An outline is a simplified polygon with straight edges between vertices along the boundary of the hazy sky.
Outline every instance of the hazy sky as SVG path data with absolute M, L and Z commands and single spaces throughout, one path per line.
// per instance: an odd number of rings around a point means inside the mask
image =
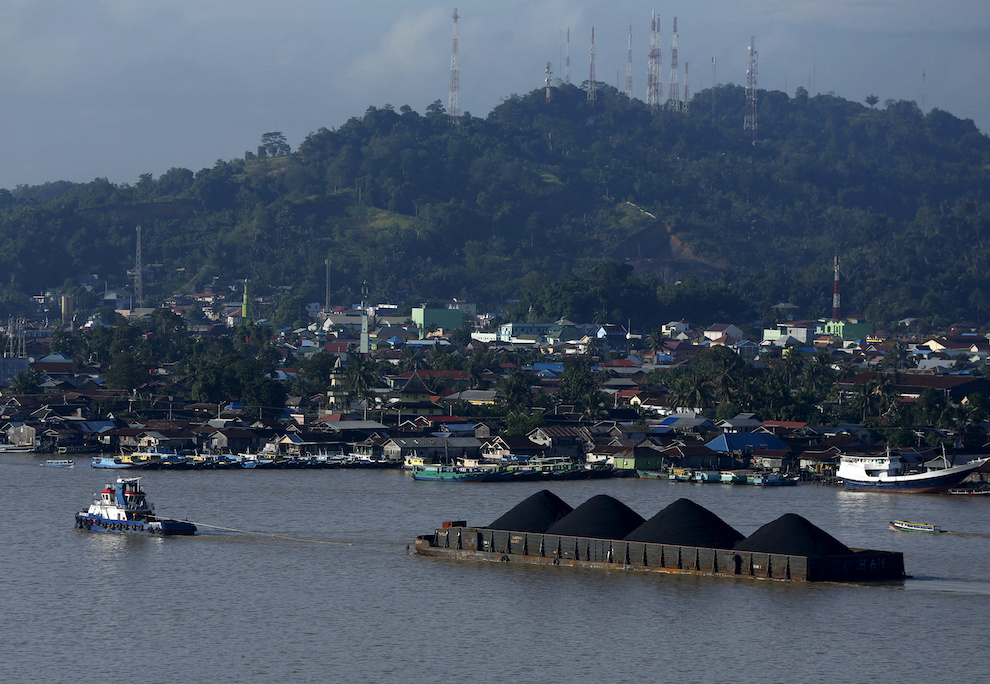
M 914 101 L 926 111 L 936 107 L 975 121 L 983 132 L 990 131 L 990 4 L 985 0 L 723 0 L 661 4 L 634 0 L 607 3 L 589 0 L 490 0 L 486 2 L 415 0 L 7 0 L 0 3 L 0 130 L 4 131 L 0 170 L 0 188 L 62 180 L 85 182 L 101 176 L 117 183 L 135 183 L 142 172 L 157 176 L 174 166 L 198 170 L 255 150 L 264 131 L 283 131 L 294 150 L 310 131 L 337 126 L 373 106 L 408 104 L 421 114 L 432 101 L 448 102 L 453 8 L 459 11 L 461 108 L 483 117 L 505 96 L 542 87 L 546 62 L 552 61 L 555 78 L 564 78 L 565 31 L 570 28 L 571 82 L 587 80 L 591 27 L 595 26 L 597 79 L 624 89 L 629 24 L 633 24 L 634 96 L 645 99 L 650 16 L 653 9 L 661 16 L 663 85 L 668 84 L 672 21 L 677 16 L 681 89 L 684 63 L 689 63 L 691 93 L 711 86 L 713 78 L 719 83 L 744 84 L 750 35 L 755 35 L 759 55 L 758 88 L 793 91 L 799 86 L 861 102 L 866 95 Z

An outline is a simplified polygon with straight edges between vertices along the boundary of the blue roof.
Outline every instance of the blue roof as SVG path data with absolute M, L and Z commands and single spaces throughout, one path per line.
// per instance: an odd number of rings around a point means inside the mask
M 726 433 L 710 441 L 706 446 L 714 451 L 726 453 L 742 451 L 751 451 L 755 449 L 770 450 L 788 449 L 787 445 L 779 439 L 767 433 Z

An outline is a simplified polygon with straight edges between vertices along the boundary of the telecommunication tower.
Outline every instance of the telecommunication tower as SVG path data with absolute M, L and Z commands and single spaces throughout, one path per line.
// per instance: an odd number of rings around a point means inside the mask
M 548 61 L 546 64 L 545 91 L 546 102 L 549 103 L 551 100 L 551 77 L 552 73 L 551 68 L 552 64 Z
M 757 84 L 757 61 L 758 53 L 755 47 L 755 36 L 751 36 L 751 42 L 748 49 L 749 55 L 749 66 L 747 70 L 746 103 L 744 122 L 744 132 L 749 132 L 754 141 L 757 139 L 757 96 L 756 92 Z
M 676 16 L 673 20 L 673 26 L 671 55 L 670 78 L 668 94 L 668 107 L 677 112 L 680 108 L 680 95 L 678 81 L 678 53 L 677 40 L 678 36 L 677 21 Z
M 688 112 L 689 102 L 689 82 L 688 84 L 689 76 L 688 78 L 689 70 L 689 64 L 686 60 L 685 64 L 683 97 L 682 110 L 686 113 Z
M 630 23 L 629 28 L 628 43 L 625 86 L 625 92 L 628 99 L 632 100 L 633 94 L 633 81 L 632 58 L 632 26 Z
M 458 55 L 458 13 L 455 7 L 453 15 L 452 44 L 450 79 L 450 86 L 448 106 L 448 114 L 451 120 L 455 123 L 459 123 L 461 113 L 460 106 L 459 70 Z
M 136 242 L 135 265 L 134 269 L 135 287 L 136 305 L 139 309 L 144 302 L 143 290 L 143 270 L 142 247 L 142 227 L 139 223 L 136 228 Z
M 592 27 L 591 34 L 590 61 L 587 97 L 588 103 L 593 109 L 596 104 L 596 93 L 595 54 L 595 44 L 594 27 Z
M 839 257 L 837 254 L 834 259 L 834 283 L 833 294 L 832 317 L 832 322 L 837 322 L 841 319 L 840 298 L 840 287 L 839 264 Z
M 570 50 L 569 27 L 567 30 L 566 42 L 565 63 L 565 81 L 568 85 L 571 83 L 570 70 Z
M 660 35 L 657 29 L 657 19 L 656 14 L 654 10 L 652 14 L 650 48 L 649 53 L 646 104 L 651 113 L 655 114 L 659 111 L 660 90 L 660 63 L 661 59 L 660 46 Z

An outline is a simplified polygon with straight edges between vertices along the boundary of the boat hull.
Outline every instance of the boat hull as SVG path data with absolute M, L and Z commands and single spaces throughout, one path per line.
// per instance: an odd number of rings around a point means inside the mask
M 975 468 L 940 474 L 930 474 L 899 476 L 875 480 L 859 480 L 844 478 L 842 483 L 844 488 L 855 491 L 887 492 L 896 493 L 938 493 L 943 492 L 959 484 L 971 474 Z
M 461 560 L 618 570 L 745 579 L 795 581 L 897 581 L 905 578 L 903 556 L 900 552 L 857 550 L 846 556 L 807 557 L 706 548 L 492 530 L 483 528 L 452 527 L 437 529 L 433 535 L 422 535 L 415 540 L 414 551 L 419 555 Z
M 194 535 L 198 529 L 193 523 L 168 519 L 149 521 L 134 520 L 130 521 L 113 520 L 90 514 L 76 514 L 76 528 L 96 532 L 111 532 L 145 534 L 172 536 L 185 536 Z

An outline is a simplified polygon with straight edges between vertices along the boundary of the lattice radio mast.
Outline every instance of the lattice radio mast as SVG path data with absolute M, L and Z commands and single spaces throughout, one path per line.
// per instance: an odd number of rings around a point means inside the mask
M 749 132 L 754 141 L 757 139 L 757 96 L 756 92 L 757 84 L 757 61 L 758 53 L 755 47 L 755 36 L 751 36 L 751 42 L 748 49 L 749 55 L 749 66 L 747 70 L 746 89 L 746 105 L 744 121 L 744 132 Z
M 633 56 L 632 47 L 632 24 L 630 23 L 629 27 L 628 44 L 626 69 L 625 88 L 626 95 L 629 100 L 632 100 L 633 96 L 633 75 L 632 60 Z
M 660 63 L 661 59 L 660 46 L 660 35 L 657 29 L 657 21 L 656 12 L 653 11 L 652 16 L 650 45 L 648 66 L 647 89 L 647 96 L 646 100 L 649 111 L 655 115 L 659 109 L 660 89 Z
M 565 81 L 568 85 L 571 83 L 570 68 L 570 48 L 569 27 L 567 30 L 566 42 L 565 63 Z
M 450 86 L 448 106 L 448 114 L 451 120 L 455 123 L 459 123 L 461 114 L 460 103 L 459 69 L 458 50 L 458 13 L 455 7 L 453 15 L 452 44 L 450 79 Z
M 592 27 L 591 35 L 590 59 L 588 89 L 587 94 L 588 103 L 593 109 L 596 104 L 596 85 L 595 62 L 595 44 L 594 27 Z
M 143 304 L 144 299 L 143 288 L 143 270 L 142 247 L 142 227 L 139 223 L 136 228 L 136 246 L 134 275 L 135 281 L 135 292 L 137 307 L 140 308 Z
M 688 112 L 689 104 L 689 76 L 688 78 L 689 70 L 689 64 L 686 60 L 685 65 L 683 98 L 682 111 L 686 113 Z
M 546 102 L 550 104 L 551 98 L 551 81 L 552 69 L 551 71 L 552 64 L 548 61 L 546 64 L 545 91 Z
M 680 96 L 678 80 L 678 52 L 677 41 L 678 35 L 677 20 L 676 16 L 673 20 L 673 26 L 671 55 L 670 80 L 668 94 L 668 107 L 677 112 L 680 108 Z

